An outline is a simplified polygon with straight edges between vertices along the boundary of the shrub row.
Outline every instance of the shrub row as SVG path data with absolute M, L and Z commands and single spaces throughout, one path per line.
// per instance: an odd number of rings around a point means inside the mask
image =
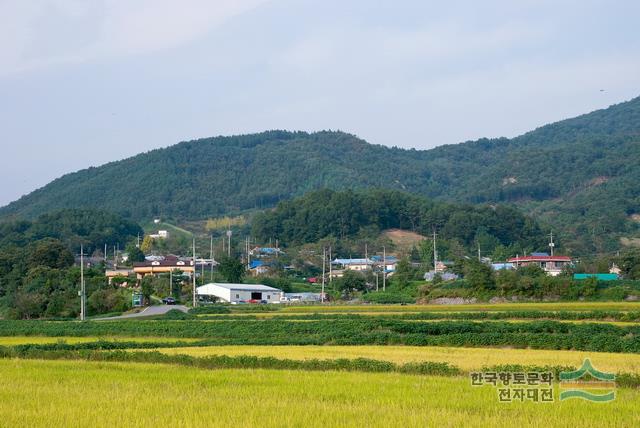
M 272 357 L 214 355 L 205 357 L 196 357 L 185 355 L 168 355 L 156 351 L 146 352 L 135 352 L 119 350 L 113 351 L 78 350 L 64 350 L 48 351 L 33 349 L 21 349 L 5 347 L 0 347 L 0 358 L 50 359 L 79 359 L 93 361 L 108 361 L 173 364 L 208 369 L 275 369 L 286 370 L 341 371 L 382 372 L 399 372 L 412 374 L 451 376 L 462 374 L 458 368 L 442 362 L 428 362 L 397 364 L 393 362 L 362 358 L 352 359 L 335 359 L 321 360 L 317 359 L 303 360 L 279 359 Z

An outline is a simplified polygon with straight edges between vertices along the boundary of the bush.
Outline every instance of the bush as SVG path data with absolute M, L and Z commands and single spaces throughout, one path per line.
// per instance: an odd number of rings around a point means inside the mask
M 117 312 L 123 312 L 129 310 L 131 307 L 131 296 L 126 290 L 118 289 L 101 289 L 92 293 L 87 300 L 87 304 L 88 314 L 93 315 Z
M 416 299 L 408 295 L 395 292 L 371 292 L 373 293 L 368 293 L 363 296 L 363 300 L 374 303 L 385 304 L 414 303 L 415 303 Z

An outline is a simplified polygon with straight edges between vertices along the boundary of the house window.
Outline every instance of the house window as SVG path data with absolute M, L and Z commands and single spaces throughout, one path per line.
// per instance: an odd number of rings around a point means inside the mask
M 269 295 L 268 295 L 267 298 L 269 301 L 271 296 Z
M 238 299 L 239 298 L 239 294 L 236 294 L 236 299 Z

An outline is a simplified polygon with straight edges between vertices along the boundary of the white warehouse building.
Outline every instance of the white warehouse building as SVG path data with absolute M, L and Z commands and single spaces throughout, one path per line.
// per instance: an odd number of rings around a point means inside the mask
M 218 283 L 210 283 L 196 288 L 198 296 L 208 296 L 215 297 L 223 302 L 234 303 L 253 300 L 264 301 L 271 303 L 280 301 L 282 291 L 275 288 L 260 284 L 240 284 Z

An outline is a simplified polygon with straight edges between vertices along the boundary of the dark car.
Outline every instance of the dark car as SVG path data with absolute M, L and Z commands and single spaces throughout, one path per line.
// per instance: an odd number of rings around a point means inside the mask
M 167 305 L 175 305 L 176 303 L 176 299 L 172 297 L 167 297 L 162 299 L 162 302 Z

